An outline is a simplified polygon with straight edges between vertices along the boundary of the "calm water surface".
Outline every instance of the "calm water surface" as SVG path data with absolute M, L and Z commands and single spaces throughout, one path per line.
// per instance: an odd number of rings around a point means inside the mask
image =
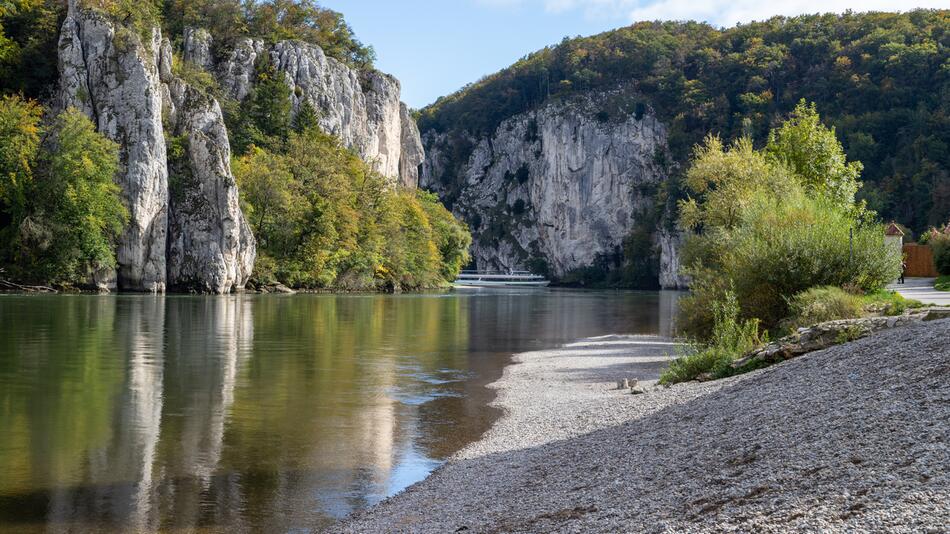
M 492 395 L 485 385 L 498 378 L 512 353 L 555 346 L 578 338 L 613 333 L 668 333 L 675 304 L 675 293 L 536 291 L 477 291 L 405 296 L 245 295 L 223 297 L 149 296 L 0 296 L 0 532 L 65 531 L 117 532 L 166 530 L 299 532 L 317 529 L 395 493 L 426 476 L 448 456 L 481 435 L 498 414 L 486 406 Z

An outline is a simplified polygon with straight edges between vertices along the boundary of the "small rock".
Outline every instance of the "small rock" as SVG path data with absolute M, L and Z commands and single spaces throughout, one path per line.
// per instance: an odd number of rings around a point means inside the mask
M 296 291 L 282 284 L 278 283 L 271 288 L 275 291 L 274 292 L 286 294 L 295 294 Z

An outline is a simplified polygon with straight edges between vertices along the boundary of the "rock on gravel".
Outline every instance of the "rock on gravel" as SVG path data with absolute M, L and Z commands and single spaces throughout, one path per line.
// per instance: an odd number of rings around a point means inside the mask
M 649 379 L 662 365 L 662 354 L 671 348 L 657 338 L 602 338 L 554 350 L 520 355 L 498 383 L 498 404 L 508 412 L 480 442 L 473 444 L 425 481 L 336 527 L 343 532 L 912 532 L 946 532 L 950 514 L 950 321 L 939 321 L 886 331 L 855 342 L 823 350 L 744 376 L 703 384 L 687 384 L 637 395 L 615 389 L 621 378 Z

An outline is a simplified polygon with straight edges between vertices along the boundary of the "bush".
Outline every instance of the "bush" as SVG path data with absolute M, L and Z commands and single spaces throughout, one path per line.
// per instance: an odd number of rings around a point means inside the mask
M 667 385 L 693 380 L 704 374 L 709 374 L 713 379 L 731 375 L 733 371 L 731 365 L 735 360 L 759 346 L 765 341 L 759 334 L 759 324 L 757 320 L 739 320 L 739 304 L 734 293 L 727 290 L 722 300 L 713 303 L 714 324 L 709 342 L 705 344 L 693 343 L 688 345 L 683 356 L 671 362 L 670 366 L 660 377 L 660 384 Z
M 861 317 L 864 313 L 865 302 L 860 296 L 849 293 L 838 287 L 830 286 L 812 288 L 797 294 L 789 300 L 791 315 L 784 323 L 787 328 L 791 330 L 824 322 L 842 319 L 849 319 Z
M 853 287 L 866 291 L 880 290 L 900 275 L 901 259 L 899 252 L 884 246 L 883 226 L 853 219 L 848 213 L 823 200 L 796 195 L 785 199 L 760 199 L 751 205 L 744 218 L 744 222 L 731 235 L 731 250 L 723 257 L 722 275 L 733 282 L 744 316 L 759 318 L 766 327 L 771 327 L 789 315 L 788 298 L 813 287 L 822 286 Z M 849 236 L 853 229 L 853 245 Z
M 935 284 L 935 288 L 939 291 L 950 291 L 950 275 L 942 275 L 936 280 Z
M 932 235 L 930 242 L 933 251 L 935 267 L 938 273 L 945 276 L 950 275 L 950 234 L 945 232 Z

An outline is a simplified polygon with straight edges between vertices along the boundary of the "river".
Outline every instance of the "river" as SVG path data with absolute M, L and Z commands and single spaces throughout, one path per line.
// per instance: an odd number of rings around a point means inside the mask
M 127 295 L 0 295 L 0 532 L 78 531 L 116 532 L 169 530 L 228 531 L 303 531 L 319 528 L 393 494 L 426 476 L 457 450 L 479 437 L 498 415 L 486 385 L 498 378 L 513 353 L 550 347 L 584 337 L 615 333 L 670 334 L 676 293 L 554 290 L 476 290 L 414 295 L 240 295 L 216 297 Z

